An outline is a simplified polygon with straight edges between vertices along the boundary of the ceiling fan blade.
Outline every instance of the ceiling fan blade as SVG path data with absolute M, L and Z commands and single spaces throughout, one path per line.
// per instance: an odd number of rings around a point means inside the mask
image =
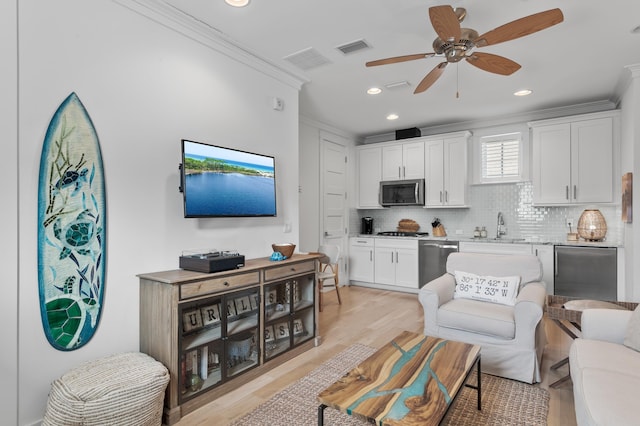
M 454 40 L 459 40 L 461 35 L 460 23 L 458 17 L 452 7 L 448 5 L 444 5 L 440 6 L 429 7 L 429 14 L 432 25 L 441 40 L 446 41 L 453 39 Z
M 418 85 L 415 90 L 414 94 L 420 93 L 425 91 L 440 77 L 448 63 L 446 62 L 442 62 L 429 72 Z
M 521 18 L 498 27 L 479 36 L 474 42 L 476 46 L 480 47 L 492 45 L 525 36 L 547 28 L 562 22 L 564 18 L 560 9 L 556 8 Z
M 476 52 L 465 58 L 469 63 L 485 71 L 502 75 L 511 75 L 522 67 L 517 63 L 507 58 L 497 55 L 486 53 Z
M 365 64 L 367 67 L 383 65 L 402 62 L 416 60 L 434 56 L 436 53 L 422 53 L 420 54 L 416 54 L 400 56 L 387 58 L 378 60 L 370 61 Z

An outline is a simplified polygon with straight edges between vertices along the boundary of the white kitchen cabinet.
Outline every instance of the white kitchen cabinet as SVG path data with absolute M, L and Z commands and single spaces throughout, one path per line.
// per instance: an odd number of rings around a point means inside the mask
M 467 148 L 469 131 L 454 135 L 449 135 L 442 138 L 426 140 L 425 145 L 425 166 L 426 170 L 425 197 L 425 207 L 465 207 L 467 190 Z
M 614 199 L 614 117 L 600 114 L 565 119 L 547 120 L 540 122 L 529 123 L 532 129 L 532 164 L 533 204 L 544 205 L 579 204 L 592 203 L 611 203 Z
M 532 251 L 538 258 L 542 264 L 543 272 L 542 280 L 546 285 L 547 294 L 554 294 L 554 276 L 555 272 L 554 267 L 554 246 L 552 245 L 534 244 L 536 245 L 532 245 Z
M 350 239 L 349 262 L 349 279 L 351 280 L 372 283 L 374 282 L 374 238 L 352 237 Z
M 379 191 L 379 182 L 381 181 L 382 161 L 382 147 L 364 147 L 358 148 L 358 208 L 381 208 L 378 197 Z
M 424 141 L 414 142 L 400 143 L 384 146 L 382 149 L 382 180 L 391 180 L 420 179 L 425 177 L 424 152 Z
M 393 239 L 376 239 L 375 243 L 374 258 L 374 278 L 376 284 L 380 284 L 419 289 L 418 270 L 418 241 L 413 239 L 409 240 Z

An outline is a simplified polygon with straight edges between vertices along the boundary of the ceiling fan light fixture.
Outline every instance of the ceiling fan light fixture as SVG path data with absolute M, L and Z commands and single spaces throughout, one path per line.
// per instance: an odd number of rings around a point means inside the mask
M 372 87 L 367 90 L 367 94 L 372 95 L 376 95 L 381 93 L 382 91 L 383 90 L 378 87 Z
M 397 114 L 393 113 L 388 115 L 387 115 L 386 119 L 391 121 L 394 120 L 398 119 L 400 117 Z
M 231 6 L 236 7 L 243 7 L 247 6 L 250 2 L 250 0 L 225 0 L 226 3 Z
M 524 89 L 514 92 L 515 97 L 516 96 L 520 96 L 518 97 L 526 96 L 530 95 L 532 92 L 532 90 L 528 89 Z

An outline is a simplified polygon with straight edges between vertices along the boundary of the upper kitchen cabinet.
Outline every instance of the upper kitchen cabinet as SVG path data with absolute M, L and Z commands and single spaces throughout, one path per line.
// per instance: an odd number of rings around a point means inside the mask
M 425 166 L 426 170 L 425 197 L 425 207 L 429 208 L 440 207 L 466 207 L 467 181 L 467 148 L 470 131 L 446 135 L 425 141 Z
M 533 203 L 540 205 L 553 205 L 599 203 L 610 203 L 614 201 L 614 179 L 616 167 L 618 111 L 601 113 L 528 123 L 532 129 L 532 163 Z
M 384 146 L 382 149 L 382 180 L 421 179 L 425 177 L 424 150 L 424 141 L 414 142 L 398 143 L 391 145 Z
M 382 147 L 371 147 L 365 146 L 363 147 L 358 147 L 358 208 L 381 208 L 378 195 L 382 172 Z

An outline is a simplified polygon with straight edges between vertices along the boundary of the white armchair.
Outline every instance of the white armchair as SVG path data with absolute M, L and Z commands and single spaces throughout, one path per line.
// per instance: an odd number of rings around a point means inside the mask
M 473 253 L 453 253 L 448 256 L 445 274 L 423 286 L 419 292 L 419 298 L 424 310 L 424 334 L 432 336 L 474 344 L 481 345 L 482 367 L 483 372 L 529 383 L 539 382 L 541 378 L 540 371 L 541 359 L 546 340 L 542 319 L 546 293 L 545 285 L 541 282 L 542 266 L 537 257 L 532 255 L 500 255 Z M 520 276 L 520 287 L 514 306 L 454 297 L 456 282 L 454 276 L 455 271 L 461 271 L 483 276 L 503 277 L 512 276 Z

